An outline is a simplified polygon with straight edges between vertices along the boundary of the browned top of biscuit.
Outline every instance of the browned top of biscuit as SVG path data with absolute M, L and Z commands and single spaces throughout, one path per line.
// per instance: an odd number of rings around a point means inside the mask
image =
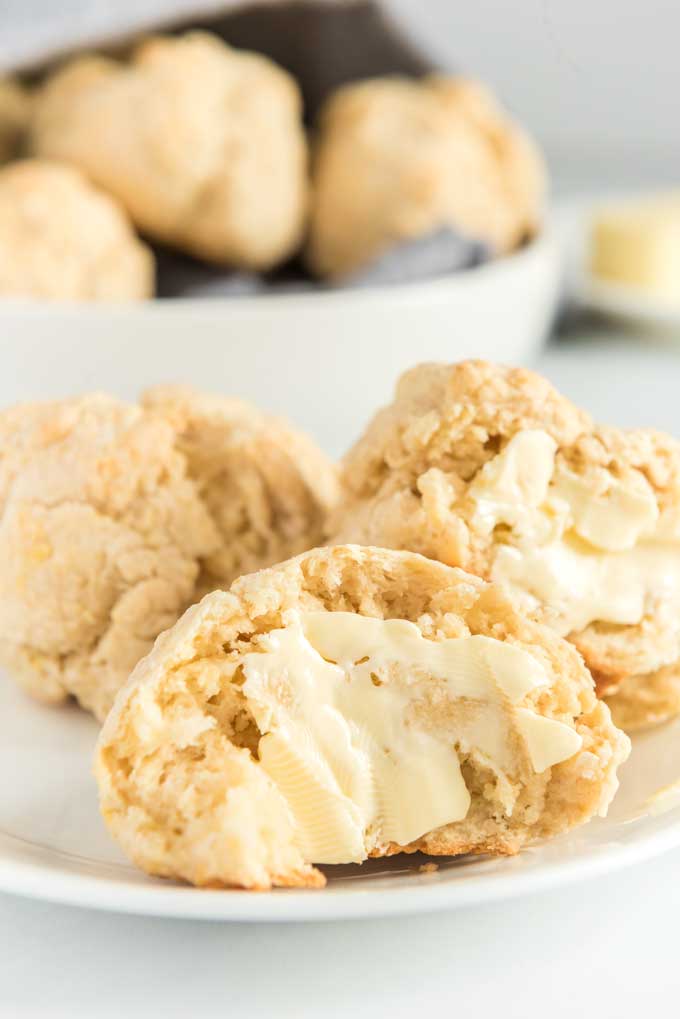
M 623 429 L 597 425 L 588 413 L 559 393 L 547 379 L 528 369 L 502 366 L 477 359 L 452 365 L 421 364 L 401 376 L 392 403 L 378 412 L 342 462 L 342 481 L 348 503 L 338 513 L 340 520 L 353 504 L 402 487 L 416 487 L 420 478 L 432 469 L 446 473 L 459 495 L 487 462 L 495 457 L 515 434 L 528 429 L 542 429 L 557 442 L 558 455 L 573 471 L 597 483 L 598 470 L 604 468 L 620 479 L 635 474 L 642 475 L 654 490 L 661 510 L 680 502 L 680 443 L 668 435 L 651 429 Z

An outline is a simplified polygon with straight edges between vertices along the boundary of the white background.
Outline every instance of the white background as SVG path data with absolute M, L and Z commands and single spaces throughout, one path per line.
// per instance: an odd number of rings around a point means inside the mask
M 541 894 L 504 907 L 487 906 L 448 915 L 293 927 L 231 926 L 113 916 L 0 898 L 0 1014 L 4 1018 L 49 1016 L 58 1019 L 135 1019 L 139 1017 L 201 1019 L 223 1016 L 233 1019 L 422 1019 L 637 1019 L 676 1019 L 678 1012 L 677 916 L 680 910 L 680 855 L 608 879 L 579 885 L 568 892 Z
M 388 0 L 390 6 L 449 64 L 478 75 L 495 86 L 504 100 L 530 125 L 547 150 L 553 170 L 561 180 L 566 176 L 590 183 L 594 176 L 615 184 L 646 179 L 673 180 L 680 186 L 680 4 L 675 0 L 421 0 Z

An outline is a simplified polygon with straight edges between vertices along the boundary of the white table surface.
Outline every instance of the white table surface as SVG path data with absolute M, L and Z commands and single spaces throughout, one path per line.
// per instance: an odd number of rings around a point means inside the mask
M 586 1015 L 607 1019 L 677 1016 L 680 1012 L 680 967 L 677 950 L 680 907 L 680 855 L 679 851 L 598 881 L 587 882 L 505 904 L 415 918 L 291 926 L 239 926 L 110 915 L 0 895 L 0 1017 L 189 1016 L 292 1017 L 398 1017 L 430 1013 L 444 1016 L 558 1019 Z M 566 392 L 601 418 L 627 425 L 648 424 L 680 433 L 680 343 L 589 334 L 587 329 L 578 340 L 554 344 L 537 365 Z

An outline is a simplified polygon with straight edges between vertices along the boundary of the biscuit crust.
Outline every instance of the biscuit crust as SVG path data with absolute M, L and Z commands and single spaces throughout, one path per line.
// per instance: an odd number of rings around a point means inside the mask
M 154 288 L 154 260 L 150 249 L 137 238 L 125 212 L 110 196 L 92 186 L 79 171 L 71 167 L 46 160 L 21 160 L 0 169 L 0 296 L 80 301 L 116 301 L 139 300 L 152 296 Z
M 245 401 L 198 392 L 178 384 L 153 387 L 141 395 L 142 407 L 167 419 L 176 431 L 176 446 L 186 460 L 189 473 L 221 536 L 218 550 L 204 559 L 199 589 L 201 593 L 229 584 L 234 578 L 291 557 L 321 542 L 328 513 L 333 509 L 340 493 L 337 468 L 306 434 L 292 427 L 286 420 L 267 415 Z
M 343 459 L 343 498 L 329 522 L 329 541 L 350 541 L 411 549 L 489 579 L 499 543 L 513 542 L 512 534 L 478 527 L 468 490 L 482 468 L 502 450 L 513 436 L 528 429 L 542 429 L 557 443 L 556 463 L 565 465 L 596 492 L 607 476 L 652 490 L 660 514 L 673 517 L 680 506 L 680 445 L 671 437 L 649 429 L 624 430 L 596 425 L 587 413 L 558 393 L 547 380 L 523 368 L 508 368 L 481 361 L 470 361 L 450 366 L 427 364 L 412 369 L 400 379 L 393 403 L 376 414 L 363 435 Z M 594 622 L 570 636 L 596 677 L 599 689 L 615 710 L 619 688 L 625 679 L 625 717 L 630 728 L 669 718 L 680 711 L 680 697 L 676 684 L 668 682 L 668 668 L 675 671 L 680 654 L 680 620 L 653 604 L 636 626 Z M 639 689 L 638 709 L 633 710 L 634 690 Z
M 121 691 L 101 733 L 94 766 L 104 820 L 126 853 L 148 873 L 184 879 L 195 884 L 268 888 L 274 885 L 321 886 L 323 877 L 297 849 L 289 815 L 277 808 L 277 790 L 257 761 L 259 732 L 233 668 L 241 655 L 257 647 L 259 636 L 283 625 L 291 609 L 338 611 L 414 622 L 430 641 L 479 633 L 518 645 L 539 659 L 548 672 L 552 685 L 531 694 L 535 710 L 573 726 L 584 740 L 575 756 L 538 774 L 523 774 L 512 811 L 504 810 L 488 770 L 471 756 L 461 764 L 473 802 L 464 820 L 438 828 L 409 845 L 383 844 L 372 855 L 421 851 L 436 855 L 468 852 L 512 854 L 531 841 L 557 834 L 605 810 L 616 788 L 616 769 L 628 754 L 629 740 L 612 725 L 608 708 L 596 698 L 591 678 L 575 649 L 542 626 L 518 614 L 497 587 L 416 554 L 355 546 L 316 549 L 266 570 L 238 579 L 228 592 L 214 592 L 192 607 L 171 630 L 163 634 Z M 252 805 L 252 814 L 245 814 L 244 800 Z
M 269 268 L 293 253 L 301 238 L 307 203 L 307 147 L 301 119 L 301 99 L 294 79 L 263 56 L 232 49 L 210 33 L 194 32 L 175 38 L 154 37 L 139 45 L 128 64 L 92 55 L 74 60 L 50 78 L 36 97 L 31 136 L 32 147 L 38 154 L 74 164 L 124 205 L 137 227 L 150 237 L 211 262 L 261 270 Z
M 401 241 L 413 240 L 447 226 L 486 243 L 495 254 L 509 251 L 536 232 L 542 219 L 544 172 L 541 155 L 523 131 L 500 109 L 490 92 L 477 82 L 437 75 L 418 81 L 394 77 L 351 84 L 336 91 L 322 111 L 313 161 L 312 202 L 307 258 L 312 270 L 323 276 L 342 276 L 358 270 Z

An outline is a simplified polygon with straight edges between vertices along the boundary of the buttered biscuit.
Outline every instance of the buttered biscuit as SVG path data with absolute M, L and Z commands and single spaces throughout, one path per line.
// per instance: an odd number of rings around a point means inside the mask
M 359 542 L 411 549 L 506 585 L 517 605 L 541 612 L 547 624 L 578 646 L 614 713 L 630 728 L 675 715 L 680 707 L 680 445 L 666 435 L 643 429 L 626 431 L 597 425 L 535 373 L 478 362 L 465 362 L 454 366 L 420 365 L 401 378 L 393 403 L 378 413 L 342 464 L 345 497 L 329 525 L 331 540 Z
M 122 203 L 139 229 L 152 238 L 212 262 L 265 270 L 292 254 L 301 239 L 307 202 L 307 148 L 301 118 L 301 99 L 294 79 L 263 56 L 234 50 L 209 33 L 195 32 L 175 38 L 152 38 L 137 48 L 129 65 L 101 57 L 78 58 L 49 79 L 37 97 L 32 127 L 32 145 L 39 154 L 73 163 Z
M 541 157 L 531 141 L 500 109 L 491 94 L 476 82 L 433 75 L 419 81 L 402 78 L 375 79 L 346 86 L 333 95 L 322 112 L 313 163 L 313 191 L 308 248 L 309 266 L 320 275 L 343 276 L 362 268 L 399 243 L 421 238 L 447 227 L 487 245 L 496 254 L 508 252 L 536 231 L 542 218 L 544 171 Z
M 335 469 L 312 444 L 283 421 L 272 419 L 240 401 L 169 389 L 146 395 L 142 409 L 102 395 L 48 403 L 21 405 L 0 414 L 0 662 L 32 695 L 56 702 L 71 694 L 101 719 L 105 716 L 119 687 L 155 640 L 206 589 L 229 584 L 243 569 L 275 562 L 283 550 L 299 551 L 318 542 L 325 514 L 335 495 Z
M 512 854 L 531 841 L 553 835 L 605 812 L 617 785 L 616 770 L 629 751 L 628 739 L 612 725 L 608 708 L 595 697 L 592 680 L 575 649 L 517 611 L 498 588 L 469 575 L 411 553 L 351 546 L 312 550 L 292 560 L 237 580 L 229 591 L 211 593 L 159 639 L 121 691 L 100 735 L 95 762 L 103 818 L 126 853 L 147 872 L 200 884 L 268 888 L 274 885 L 322 886 L 325 878 L 313 865 L 357 862 L 398 852 Z

